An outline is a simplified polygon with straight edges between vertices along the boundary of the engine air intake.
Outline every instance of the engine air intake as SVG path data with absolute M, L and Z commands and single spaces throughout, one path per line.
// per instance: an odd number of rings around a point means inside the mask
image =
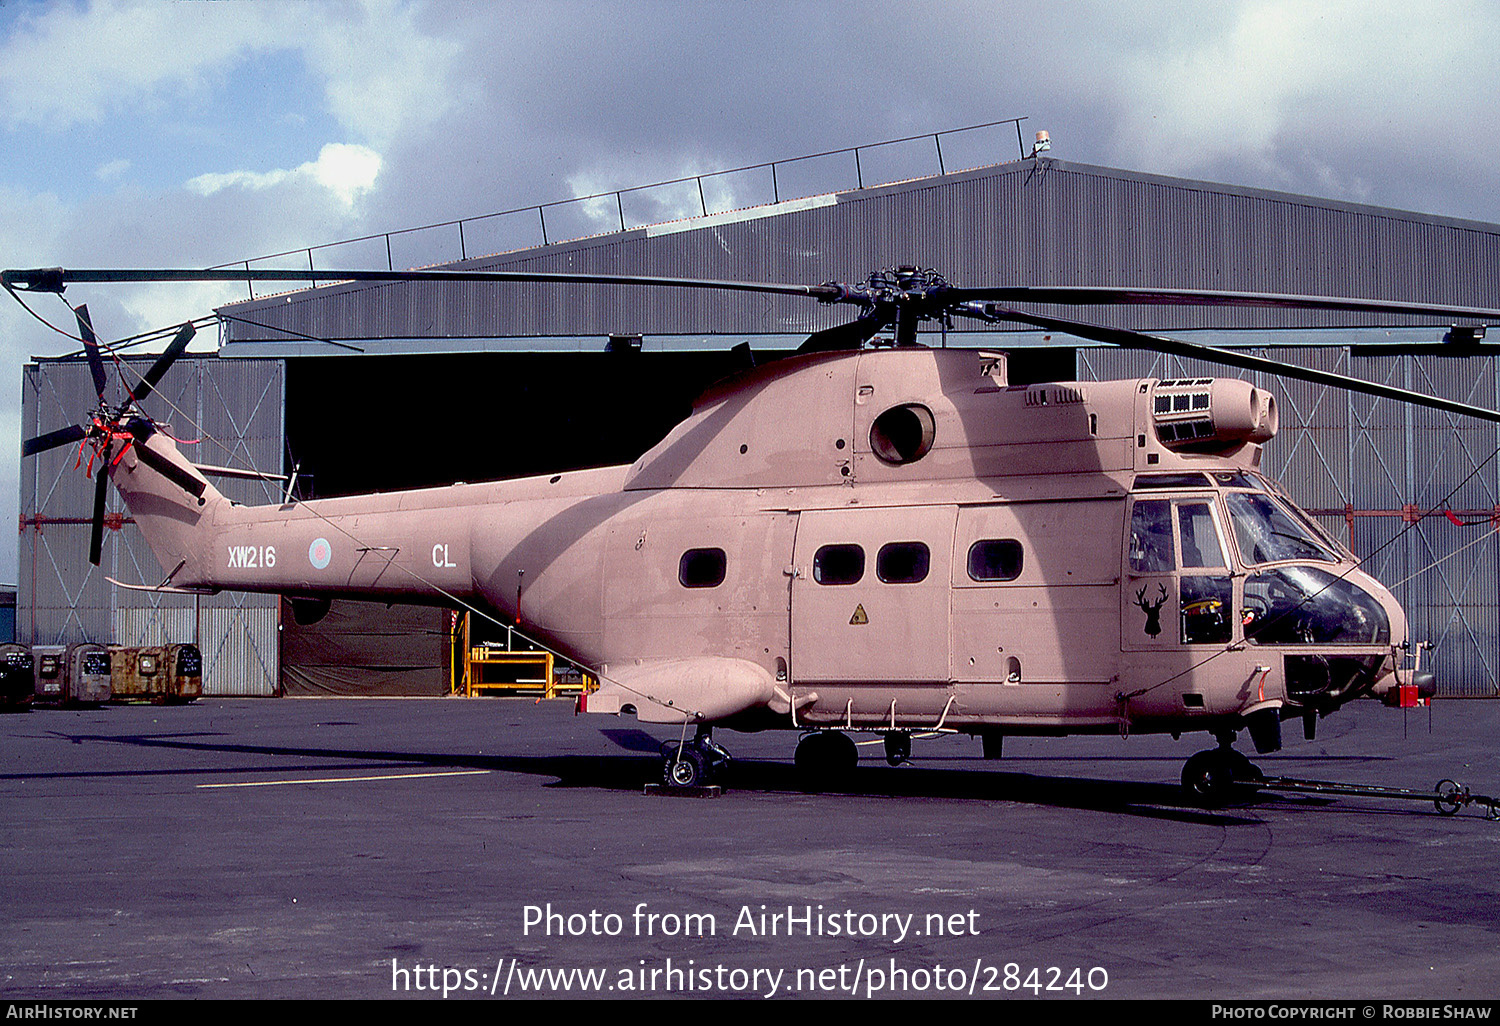
M 1152 413 L 1157 434 L 1163 445 L 1176 451 L 1211 453 L 1229 452 L 1247 443 L 1264 443 L 1274 436 L 1278 428 L 1279 418 L 1274 399 L 1270 394 L 1246 382 L 1233 379 L 1200 378 L 1159 381 L 1152 395 Z

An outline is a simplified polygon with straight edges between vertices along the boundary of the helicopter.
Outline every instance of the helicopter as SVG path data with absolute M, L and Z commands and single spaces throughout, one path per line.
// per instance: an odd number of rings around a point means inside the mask
M 1038 306 L 1183 305 L 1331 310 L 1495 322 L 1498 309 L 1335 297 L 1179 289 L 1059 286 L 956 287 L 936 272 L 907 265 L 852 283 L 798 284 L 529 271 L 23 270 L 0 274 L 7 291 L 61 292 L 68 284 L 133 281 L 417 281 L 530 282 L 773 293 L 860 308 L 855 319 L 813 333 L 794 355 L 749 367 L 708 389 L 681 424 L 632 464 L 478 484 L 249 506 L 228 501 L 178 449 L 168 427 L 144 416 L 139 405 L 184 350 L 194 330 L 187 324 L 119 405 L 108 404 L 102 348 L 80 312 L 80 335 L 100 401 L 86 421 L 25 441 L 23 456 L 74 443 L 100 462 L 89 557 L 99 564 L 106 477 L 113 481 L 167 576 L 153 591 L 206 594 L 226 589 L 286 595 L 299 622 L 314 621 L 335 597 L 460 606 L 501 618 L 598 677 L 577 710 L 681 728 L 660 754 L 663 783 L 684 788 L 721 781 L 731 759 L 713 729 L 798 731 L 794 764 L 812 782 L 845 778 L 859 761 L 853 732 L 878 733 L 890 764 L 908 761 L 914 734 L 960 732 L 980 737 L 986 757 L 999 758 L 1005 737 L 1100 733 L 1208 733 L 1217 744 L 1187 759 L 1181 781 L 1193 797 L 1215 803 L 1262 774 L 1233 744 L 1243 729 L 1259 755 L 1280 750 L 1282 722 L 1300 718 L 1310 740 L 1319 721 L 1355 698 L 1434 694 L 1435 678 L 1411 665 L 1407 618 L 1391 593 L 1259 467 L 1280 422 L 1274 394 L 1243 379 L 1214 377 L 1011 384 L 1004 352 L 918 345 L 922 322 L 1013 324 L 1320 383 L 1497 422 L 1500 413 L 1416 392 L 1155 335 L 1027 311 Z

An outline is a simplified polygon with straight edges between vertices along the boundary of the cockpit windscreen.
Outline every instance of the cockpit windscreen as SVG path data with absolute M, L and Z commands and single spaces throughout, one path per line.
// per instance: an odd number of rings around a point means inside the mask
M 1312 560 L 1338 562 L 1338 556 L 1321 540 L 1315 536 L 1299 517 L 1295 517 L 1270 496 L 1262 493 L 1226 492 L 1223 497 L 1229 512 L 1244 563 L 1251 566 L 1290 560 Z

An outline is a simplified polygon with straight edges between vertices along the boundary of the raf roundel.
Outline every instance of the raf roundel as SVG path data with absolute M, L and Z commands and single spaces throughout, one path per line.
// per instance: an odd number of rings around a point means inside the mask
M 319 537 L 312 542 L 309 549 L 309 560 L 313 567 L 320 570 L 326 568 L 331 560 L 331 546 L 325 538 Z

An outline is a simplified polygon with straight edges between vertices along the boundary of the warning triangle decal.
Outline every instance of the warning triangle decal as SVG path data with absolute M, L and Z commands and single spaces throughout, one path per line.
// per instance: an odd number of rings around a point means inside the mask
M 849 622 L 852 625 L 865 625 L 869 623 L 868 616 L 863 608 L 862 604 L 858 604 Z

